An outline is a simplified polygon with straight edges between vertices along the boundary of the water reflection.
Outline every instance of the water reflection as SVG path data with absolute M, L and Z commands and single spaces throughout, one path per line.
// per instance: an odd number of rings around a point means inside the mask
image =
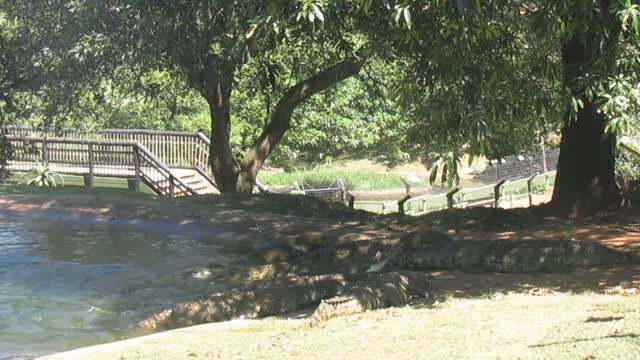
M 219 243 L 200 237 L 174 235 L 152 232 L 136 232 L 125 226 L 86 223 L 52 222 L 33 219 L 13 221 L 0 217 L 0 359 L 21 356 L 28 358 L 40 354 L 53 352 L 120 339 L 131 335 L 130 326 L 151 310 L 163 308 L 198 291 L 210 291 L 212 284 L 185 280 L 178 275 L 183 269 L 214 263 L 224 264 L 230 260 L 219 256 Z

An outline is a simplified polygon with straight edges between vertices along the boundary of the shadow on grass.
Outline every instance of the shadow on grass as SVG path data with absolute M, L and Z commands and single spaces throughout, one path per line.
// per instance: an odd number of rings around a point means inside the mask
M 483 273 L 471 274 L 460 271 L 442 272 L 434 272 L 433 287 L 437 300 L 444 301 L 449 297 L 460 298 L 474 298 L 491 296 L 503 293 L 518 293 L 534 295 L 545 295 L 559 293 L 579 294 L 584 293 L 601 293 L 620 294 L 635 293 L 640 286 L 640 265 L 614 265 L 585 268 L 577 268 L 571 272 L 559 273 Z
M 611 316 L 609 317 L 591 317 L 585 320 L 586 323 L 599 323 L 616 321 L 624 319 L 624 317 L 620 316 Z
M 610 339 L 623 339 L 627 338 L 632 339 L 640 338 L 640 335 L 633 333 L 629 334 L 615 334 L 604 336 L 588 338 L 572 339 L 573 340 L 554 342 L 542 344 L 538 344 L 527 346 L 530 348 L 539 348 L 558 345 L 575 344 L 573 343 L 590 342 L 599 340 Z

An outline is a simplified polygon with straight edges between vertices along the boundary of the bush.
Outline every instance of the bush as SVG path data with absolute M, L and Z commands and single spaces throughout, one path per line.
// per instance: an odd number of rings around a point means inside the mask
M 34 168 L 31 172 L 24 176 L 23 181 L 28 185 L 33 185 L 41 187 L 56 187 L 64 185 L 64 180 L 61 175 L 57 173 L 52 171 L 47 163 L 42 163 L 38 162 Z
M 619 152 L 616 161 L 616 178 L 626 204 L 630 203 L 634 200 L 640 199 L 640 158 L 629 152 L 624 150 Z

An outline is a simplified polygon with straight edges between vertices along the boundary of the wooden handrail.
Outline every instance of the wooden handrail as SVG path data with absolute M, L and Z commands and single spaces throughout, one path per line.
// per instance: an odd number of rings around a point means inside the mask
M 141 143 L 145 146 L 144 142 L 151 144 L 153 149 L 152 153 L 163 159 L 163 163 L 173 167 L 188 167 L 196 169 L 210 185 L 219 190 L 214 178 L 209 161 L 211 141 L 203 132 L 188 132 L 141 129 L 117 129 L 85 130 L 69 128 L 56 129 L 48 128 L 39 129 L 22 126 L 8 126 L 9 133 L 28 135 L 23 139 L 35 139 L 40 138 L 53 139 L 64 139 L 77 144 L 87 144 L 91 141 L 97 141 L 107 145 L 117 145 L 129 142 Z M 132 141 L 79 139 L 73 138 L 79 136 L 91 136 L 99 137 L 120 138 Z M 269 192 L 268 187 L 256 180 L 256 187 L 262 192 Z M 31 137 L 32 133 L 45 135 L 41 137 Z M 45 134 L 52 134 L 53 138 L 48 138 Z
M 169 167 L 148 150 L 144 145 L 137 143 L 133 145 L 141 152 L 155 163 L 155 165 L 159 166 L 161 169 L 169 174 L 169 181 L 173 180 L 178 183 L 181 187 L 192 195 L 197 194 L 193 190 L 178 177 L 174 176 L 173 175 Z
M 82 134 L 82 133 L 89 134 L 93 133 L 98 134 L 104 133 L 115 134 L 135 134 L 158 135 L 166 135 L 175 136 L 192 137 L 203 133 L 199 132 L 176 131 L 162 130 L 140 129 L 108 129 L 86 130 L 71 128 L 62 128 L 58 129 L 46 128 L 41 129 L 24 126 L 9 126 L 5 128 L 10 131 L 15 130 L 39 132 L 59 133 L 66 132 Z
M 208 137 L 200 132 L 186 132 L 142 129 L 120 129 L 84 130 L 68 128 L 58 129 L 44 128 L 40 129 L 21 126 L 8 127 L 10 135 L 24 136 L 28 138 L 35 134 L 37 138 L 47 138 L 49 133 L 55 138 L 63 138 L 78 143 L 85 141 L 98 141 L 118 144 L 122 141 L 140 143 L 146 146 L 158 158 L 170 167 L 183 167 L 196 169 L 210 185 L 217 188 L 214 178 L 209 165 L 209 155 L 210 141 Z M 76 139 L 79 137 L 87 137 L 88 139 Z M 95 136 L 96 139 L 89 139 Z
M 206 135 L 201 132 L 197 132 L 196 135 L 199 139 L 203 141 L 207 146 L 209 146 L 211 145 L 211 141 L 210 140 Z
M 41 142 L 45 142 L 49 144 L 55 143 L 68 144 L 72 144 L 87 145 L 91 144 L 94 145 L 117 146 L 129 146 L 137 144 L 132 142 L 118 141 L 102 141 L 92 140 L 76 139 L 54 138 L 23 137 L 13 136 L 7 136 L 6 138 L 11 141 L 20 141 Z
M 134 167 L 134 175 L 137 179 L 140 175 L 156 186 L 154 190 L 162 194 L 162 189 L 156 181 L 140 170 L 142 160 L 154 168 L 164 181 L 168 181 L 171 189 L 176 185 L 180 192 L 194 196 L 196 192 L 179 178 L 173 174 L 169 166 L 155 155 L 143 144 L 135 142 L 117 141 L 105 141 L 82 139 L 49 138 L 6 136 L 10 142 L 35 143 L 42 143 L 43 160 L 49 162 L 53 155 L 56 154 L 55 158 L 64 160 L 51 160 L 51 164 L 72 164 L 85 165 L 78 158 L 86 154 L 88 159 L 87 163 L 89 175 L 94 176 L 96 166 L 117 166 L 119 177 L 131 171 L 120 167 L 125 166 Z M 69 149 L 51 148 L 52 144 L 75 145 L 86 145 L 86 149 L 73 148 Z M 119 150 L 100 151 L 96 149 L 102 147 L 117 147 Z M 98 156 L 111 156 L 113 160 L 100 161 Z M 126 153 L 134 157 L 134 162 L 123 157 Z
M 421 195 L 408 200 L 405 204 L 405 208 L 414 203 L 423 202 L 423 206 L 426 201 L 438 198 L 446 198 L 448 207 L 453 206 L 466 205 L 470 204 L 475 205 L 489 203 L 494 203 L 495 206 L 496 199 L 495 188 L 497 184 L 491 184 L 470 188 L 462 188 L 451 195 L 451 192 L 445 193 Z M 457 193 L 468 194 L 479 191 L 490 189 L 494 190 L 490 197 L 474 198 L 456 203 L 452 203 L 454 197 L 451 197 Z M 535 176 L 516 180 L 509 182 L 509 186 L 520 182 L 529 183 L 532 178 L 548 177 L 556 174 L 556 170 L 536 175 Z M 527 192 L 531 193 L 531 189 Z M 422 211 L 417 213 L 423 213 Z

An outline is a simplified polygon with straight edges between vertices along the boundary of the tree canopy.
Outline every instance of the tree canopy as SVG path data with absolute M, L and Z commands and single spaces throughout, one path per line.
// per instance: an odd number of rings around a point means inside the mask
M 638 123 L 638 40 L 640 28 L 640 6 L 631 0 L 493 0 L 484 2 L 463 0 L 401 1 L 382 0 L 216 1 L 107 2 L 39 0 L 2 0 L 0 9 L 12 32 L 29 39 L 33 68 L 26 72 L 43 81 L 33 102 L 41 107 L 40 118 L 51 121 L 74 114 L 77 119 L 92 118 L 114 126 L 129 126 L 131 117 L 159 127 L 172 127 L 177 121 L 201 128 L 208 110 L 212 134 L 211 167 L 223 192 L 251 191 L 257 173 L 269 156 L 285 156 L 313 146 L 323 156 L 331 156 L 333 147 L 390 142 L 401 153 L 409 147 L 421 148 L 445 167 L 444 174 L 453 180 L 462 153 L 498 158 L 555 141 L 555 134 L 562 134 L 560 167 L 554 200 L 574 207 L 586 202 L 609 203 L 616 200 L 614 174 L 616 134 L 633 131 Z

